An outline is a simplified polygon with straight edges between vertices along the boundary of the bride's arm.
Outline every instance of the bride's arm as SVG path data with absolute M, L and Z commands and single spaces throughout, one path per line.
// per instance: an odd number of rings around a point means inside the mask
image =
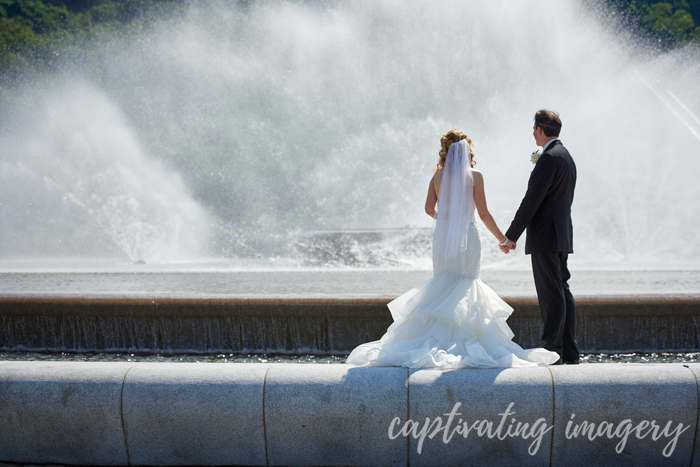
M 436 174 L 431 178 L 429 186 L 425 206 L 425 212 L 431 217 L 435 218 L 436 213 L 437 195 L 434 184 L 434 180 L 437 174 Z
M 473 170 L 474 192 L 474 202 L 479 216 L 491 233 L 495 236 L 499 243 L 503 243 L 506 239 L 505 235 L 502 232 L 497 225 L 493 217 L 490 213 L 488 209 L 485 194 L 483 175 L 479 171 Z

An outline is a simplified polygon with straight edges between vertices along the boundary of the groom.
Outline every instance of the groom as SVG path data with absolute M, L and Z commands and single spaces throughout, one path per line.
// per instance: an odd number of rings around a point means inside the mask
M 573 253 L 571 209 L 576 181 L 576 166 L 571 156 L 558 138 L 562 124 L 557 113 L 549 110 L 540 110 L 535 113 L 533 135 L 537 145 L 543 148 L 529 179 L 527 192 L 506 234 L 507 239 L 500 247 L 505 254 L 516 247 L 516 242 L 527 227 L 525 253 L 531 255 L 535 284 L 544 327 L 542 338 L 545 342 L 545 349 L 556 352 L 561 356 L 557 363 L 579 364 L 579 354 L 575 338 L 575 302 L 568 285 L 570 274 L 567 267 L 568 254 Z

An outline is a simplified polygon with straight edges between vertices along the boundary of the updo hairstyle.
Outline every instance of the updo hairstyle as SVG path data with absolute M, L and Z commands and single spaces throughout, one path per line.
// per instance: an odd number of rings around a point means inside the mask
M 470 159 L 471 168 L 476 164 L 473 153 L 473 144 L 471 139 L 463 132 L 457 129 L 453 129 L 441 136 L 441 149 L 439 153 L 439 161 L 433 172 L 436 172 L 444 167 L 446 157 L 450 146 L 454 143 L 465 139 L 469 143 Z

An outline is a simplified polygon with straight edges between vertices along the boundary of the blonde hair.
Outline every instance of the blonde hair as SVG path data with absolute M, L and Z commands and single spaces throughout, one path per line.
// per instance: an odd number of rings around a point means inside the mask
M 471 139 L 463 132 L 457 129 L 453 129 L 441 136 L 441 149 L 439 153 L 439 161 L 433 172 L 436 172 L 444 167 L 446 157 L 450 146 L 454 143 L 465 139 L 468 142 L 470 151 L 470 163 L 472 168 L 476 163 L 473 153 L 473 144 Z

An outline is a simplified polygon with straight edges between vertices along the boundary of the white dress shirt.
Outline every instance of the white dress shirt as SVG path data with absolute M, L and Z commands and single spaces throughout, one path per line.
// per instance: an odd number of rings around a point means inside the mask
M 559 139 L 560 138 L 556 137 L 547 142 L 543 148 L 542 152 L 543 152 L 555 141 Z

